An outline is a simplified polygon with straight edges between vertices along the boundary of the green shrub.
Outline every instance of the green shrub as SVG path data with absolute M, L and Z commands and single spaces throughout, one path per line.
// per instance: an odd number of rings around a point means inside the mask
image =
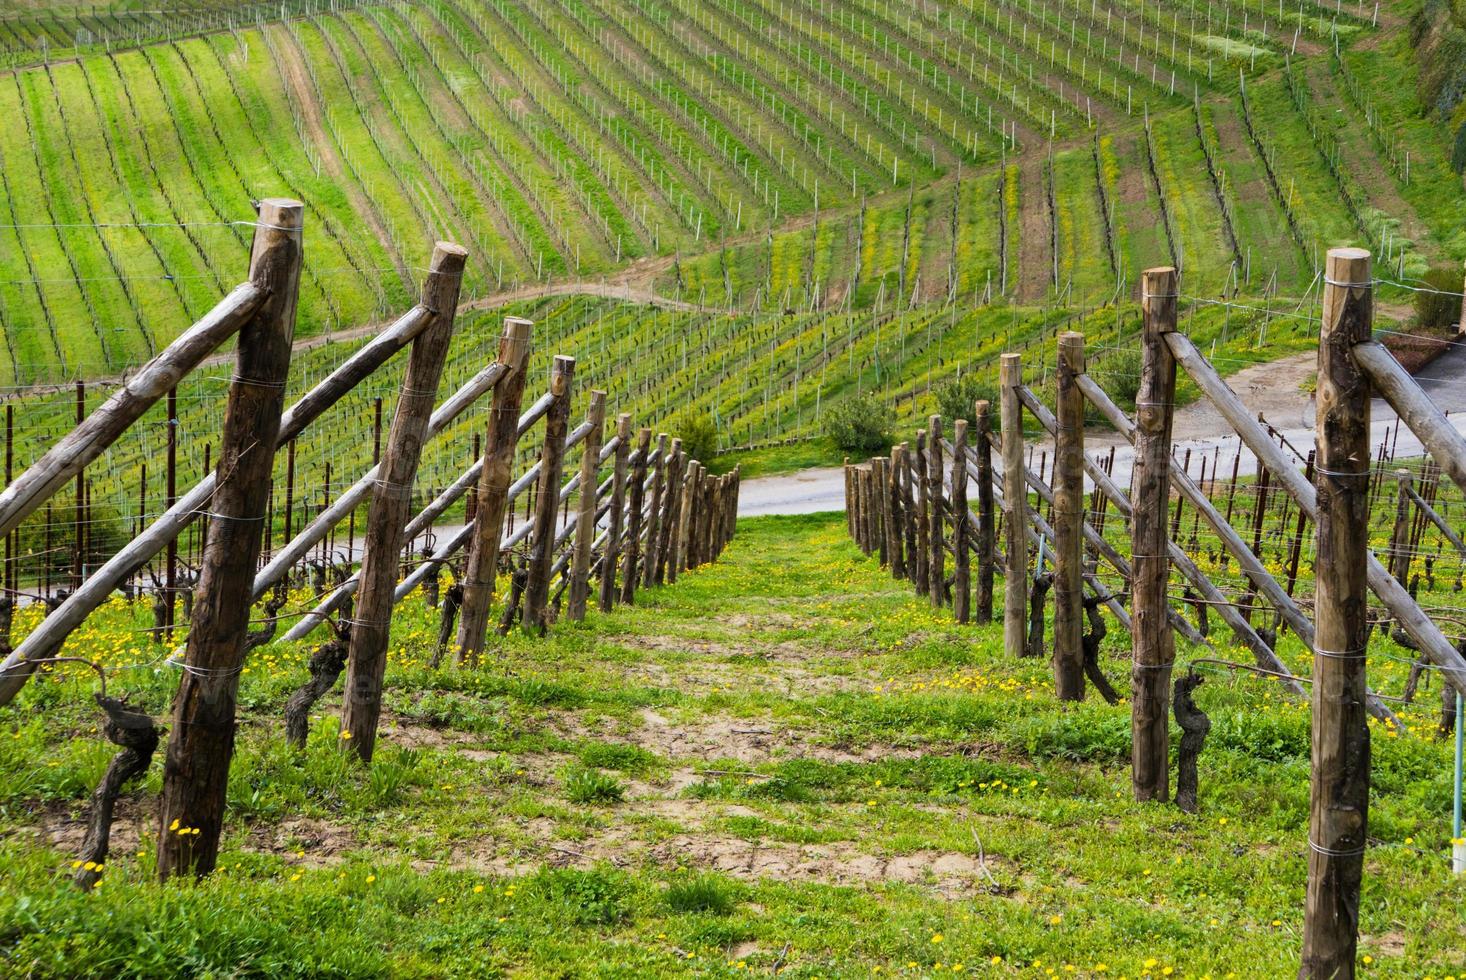
M 839 449 L 850 453 L 869 454 L 885 450 L 890 446 L 892 421 L 889 411 L 873 396 L 868 394 L 848 397 L 829 411 L 826 416 L 826 432 Z
M 624 876 L 617 872 L 597 868 L 582 870 L 563 868 L 540 871 L 530 882 L 529 894 L 554 918 L 580 925 L 610 925 L 621 921 L 628 916 L 629 886 Z
M 1462 290 L 1462 276 L 1459 268 L 1439 267 L 1426 271 L 1422 285 L 1428 290 L 1415 293 L 1414 302 L 1416 325 L 1421 328 L 1431 330 L 1444 330 L 1459 324 L 1462 306 L 1460 294 Z
M 962 377 L 939 385 L 934 392 L 938 411 L 946 421 L 965 419 L 970 421 L 975 418 L 975 401 L 986 400 L 991 403 L 990 414 L 993 429 L 997 429 L 998 389 L 994 384 L 976 374 L 968 373 Z
M 698 913 L 708 913 L 721 916 L 729 915 L 734 910 L 735 900 L 731 888 L 725 880 L 713 874 L 698 874 L 681 878 L 670 885 L 665 896 L 666 903 L 672 911 L 683 914 Z
M 581 768 L 570 771 L 564 778 L 566 796 L 571 802 L 584 805 L 619 802 L 623 800 L 625 788 L 613 778 L 594 769 Z
M 718 448 L 718 436 L 716 428 L 710 417 L 704 414 L 686 416 L 673 428 L 682 442 L 682 448 L 690 458 L 706 464 L 716 455 Z
M 1128 347 L 1113 351 L 1093 368 L 1090 373 L 1098 375 L 1108 394 L 1123 407 L 1133 408 L 1140 389 L 1143 357 L 1141 349 Z

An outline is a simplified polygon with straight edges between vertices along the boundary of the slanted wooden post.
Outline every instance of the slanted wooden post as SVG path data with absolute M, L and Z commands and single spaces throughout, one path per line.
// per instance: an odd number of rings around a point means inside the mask
M 1055 530 L 1053 595 L 1055 604 L 1053 660 L 1057 695 L 1060 700 L 1081 701 L 1085 694 L 1082 645 L 1083 629 L 1083 536 L 1081 527 L 1084 517 L 1083 476 L 1083 397 L 1076 380 L 1084 371 L 1083 335 L 1068 331 L 1059 338 L 1057 378 L 1053 525 Z
M 562 472 L 575 362 L 573 357 L 558 354 L 553 361 L 550 385 L 552 403 L 546 414 L 545 441 L 542 451 L 533 522 L 534 526 L 523 599 L 522 625 L 526 631 L 544 633 L 550 624 L 548 604 L 551 567 L 555 553 Z
M 944 516 L 944 476 L 941 447 L 942 433 L 942 424 L 940 415 L 931 415 L 928 420 L 927 445 L 927 477 L 929 540 L 928 578 L 927 582 L 929 599 L 933 606 L 939 608 L 945 603 L 946 586 Z
M 643 548 L 641 539 L 644 523 L 645 486 L 647 469 L 651 452 L 651 429 L 643 427 L 639 431 L 634 460 L 631 467 L 630 487 L 626 533 L 626 557 L 623 573 L 620 598 L 623 603 L 630 604 L 634 602 L 635 591 L 641 580 Z
M 631 418 L 629 412 L 618 415 L 616 436 L 617 442 L 614 459 L 614 479 L 608 529 L 601 566 L 599 582 L 599 610 L 609 613 L 617 597 L 616 583 L 618 567 L 621 563 L 621 554 L 625 546 L 623 536 L 627 495 L 628 463 L 630 454 Z
M 887 534 L 890 570 L 893 578 L 900 579 L 905 577 L 907 557 L 904 553 L 904 536 L 905 512 L 902 489 L 902 475 L 905 464 L 905 445 L 896 445 L 891 448 L 887 469 L 887 486 L 882 489 L 888 499 L 887 509 L 890 517 L 887 528 Z
M 1306 909 L 1300 978 L 1352 978 L 1355 974 L 1360 888 L 1365 855 L 1370 774 L 1370 743 L 1366 707 L 1366 656 L 1369 633 L 1367 575 L 1370 462 L 1370 385 L 1351 355 L 1351 347 L 1370 339 L 1372 328 L 1371 262 L 1368 251 L 1337 247 L 1328 253 L 1324 282 L 1322 329 L 1319 342 L 1316 437 L 1316 635 L 1313 671 L 1311 793 Z
M 500 552 L 500 544 L 518 439 L 518 421 L 526 380 L 531 320 L 506 317 L 497 360 L 510 371 L 495 387 L 487 424 L 472 535 L 464 566 L 460 615 L 458 626 L 456 662 L 476 665 L 486 641 Z
M 1389 554 L 1389 571 L 1399 584 L 1408 588 L 1411 559 L 1411 493 L 1413 481 L 1412 473 L 1407 468 L 1396 471 L 1397 483 L 1397 507 Z
M 974 434 L 978 488 L 978 521 L 976 547 L 978 556 L 978 575 L 974 613 L 975 622 L 986 625 L 992 621 L 995 565 L 995 533 L 991 454 L 991 409 L 988 400 L 978 400 L 975 405 L 975 429 Z
M 1133 481 L 1132 544 L 1132 789 L 1137 801 L 1169 799 L 1169 709 L 1171 665 L 1174 659 L 1174 636 L 1170 623 L 1167 590 L 1169 571 L 1167 516 L 1171 474 L 1172 419 L 1177 367 L 1163 336 L 1177 328 L 1178 276 L 1173 267 L 1146 270 L 1142 276 L 1142 366 L 1137 401 Z
M 268 295 L 239 333 L 235 372 L 224 413 L 215 490 L 209 506 L 215 526 L 205 550 L 170 728 L 159 808 L 157 867 L 162 880 L 181 874 L 206 875 L 215 868 L 235 737 L 237 688 L 246 655 L 252 581 L 262 543 L 274 454 L 291 355 L 302 255 L 301 231 L 304 206 L 295 200 L 262 200 L 250 260 L 249 281 Z
M 642 585 L 650 586 L 658 582 L 659 568 L 662 553 L 661 544 L 661 535 L 663 500 L 668 483 L 667 479 L 668 455 L 668 435 L 662 432 L 657 438 L 656 449 L 651 461 L 653 472 L 651 494 L 646 520 L 645 571 Z
M 952 494 L 951 507 L 953 528 L 952 541 L 954 566 L 953 603 L 954 616 L 958 623 L 970 622 L 970 542 L 971 538 L 968 515 L 967 472 L 967 446 L 968 424 L 966 420 L 957 420 L 954 424 L 952 470 Z
M 586 611 L 588 597 L 592 546 L 596 536 L 597 489 L 600 464 L 600 454 L 604 439 L 605 391 L 591 390 L 587 416 L 590 429 L 583 443 L 577 513 L 567 608 L 567 618 L 572 621 L 583 621 Z
M 455 314 L 467 252 L 458 245 L 440 242 L 435 248 L 423 288 L 422 305 L 432 312 L 434 322 L 414 340 L 370 503 L 348 658 L 341 719 L 343 740 L 364 762 L 372 759 L 381 707 L 382 684 L 405 526 L 412 512 L 412 490 L 446 355 L 452 339 Z
M 1017 390 L 1023 385 L 1021 354 L 1003 354 L 1000 361 L 1000 417 L 1004 478 L 1006 571 L 1005 577 L 1004 640 L 1007 653 L 1013 656 L 1025 656 L 1027 651 L 1028 581 L 1028 530 L 1026 464 L 1024 457 L 1022 407 Z

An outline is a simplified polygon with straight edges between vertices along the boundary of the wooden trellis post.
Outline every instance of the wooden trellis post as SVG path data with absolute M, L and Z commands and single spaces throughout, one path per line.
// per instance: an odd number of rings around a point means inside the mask
M 215 867 L 235 738 L 237 688 L 246 653 L 252 580 L 262 543 L 274 453 L 291 356 L 302 256 L 303 205 L 294 200 L 262 200 L 251 255 L 249 280 L 268 296 L 240 332 L 235 372 L 225 409 L 215 487 L 209 508 L 217 525 L 205 551 L 170 729 L 159 808 L 157 867 L 162 880 L 180 874 L 206 875 Z
M 978 400 L 975 405 L 975 425 L 974 446 L 976 459 L 978 492 L 978 521 L 976 546 L 978 557 L 978 572 L 974 617 L 977 623 L 986 624 L 992 621 L 995 562 L 995 536 L 991 455 L 991 409 L 988 400 Z
M 644 524 L 643 515 L 646 475 L 651 449 L 651 429 L 646 427 L 639 429 L 637 446 L 632 467 L 626 535 L 626 557 L 623 574 L 620 598 L 623 603 L 630 604 L 634 602 L 635 591 L 640 581 L 642 556 L 643 552 L 641 538 Z
M 946 588 L 944 514 L 944 475 L 941 452 L 942 432 L 942 423 L 940 415 L 931 415 L 928 420 L 927 445 L 927 479 L 929 538 L 928 578 L 927 582 L 930 601 L 933 606 L 939 608 L 944 605 Z
M 628 463 L 630 453 L 631 417 L 629 413 L 622 413 L 618 416 L 616 436 L 617 442 L 614 460 L 614 479 L 608 533 L 600 569 L 598 607 L 603 612 L 610 612 L 617 595 L 616 583 L 618 567 L 621 562 L 627 491 Z
M 885 492 L 886 476 L 886 459 L 879 456 L 870 458 L 870 466 L 871 493 L 874 506 L 872 510 L 873 526 L 879 563 L 883 566 L 888 566 L 891 560 L 888 531 L 891 526 L 889 511 L 889 495 Z
M 1055 602 L 1053 657 L 1056 693 L 1060 700 L 1083 700 L 1085 692 L 1082 643 L 1083 631 L 1083 538 L 1081 528 L 1084 517 L 1083 477 L 1083 397 L 1076 381 L 1084 371 L 1083 335 L 1068 331 L 1059 338 L 1057 377 L 1056 415 L 1057 424 L 1055 458 L 1053 523 L 1055 527 L 1053 596 Z
M 1329 251 L 1324 280 L 1323 321 L 1319 344 L 1316 437 L 1316 640 L 1313 672 L 1311 794 L 1307 892 L 1301 978 L 1349 978 L 1355 975 L 1360 890 L 1366 845 L 1370 768 L 1370 741 L 1365 704 L 1367 643 L 1369 637 L 1367 576 L 1370 463 L 1370 383 L 1352 357 L 1352 347 L 1370 339 L 1372 328 L 1371 262 L 1368 251 L 1338 247 Z
M 1171 666 L 1174 660 L 1174 634 L 1170 626 L 1167 590 L 1169 575 L 1167 517 L 1171 472 L 1171 448 L 1176 366 L 1162 335 L 1176 330 L 1178 279 L 1175 268 L 1146 269 L 1142 277 L 1142 363 L 1137 402 L 1133 480 L 1134 490 L 1131 528 L 1132 550 L 1132 790 L 1137 801 L 1169 799 L 1169 702 Z
M 1004 479 L 1006 568 L 1005 572 L 1004 639 L 1007 653 L 1014 656 L 1024 656 L 1027 648 L 1028 565 L 1026 464 L 1024 459 L 1022 406 L 1017 391 L 1023 383 L 1021 355 L 1003 354 L 1000 361 L 1000 417 Z
M 929 573 L 930 559 L 929 538 L 930 512 L 928 494 L 928 475 L 926 445 L 927 438 L 925 432 L 918 431 L 913 452 L 909 457 L 910 471 L 909 475 L 915 494 L 913 521 L 915 528 L 916 573 L 913 580 L 916 594 L 921 597 L 929 593 Z
M 604 437 L 604 423 L 606 392 L 592 389 L 586 418 L 591 427 L 582 446 L 581 476 L 567 607 L 567 618 L 572 621 L 584 620 L 588 598 L 592 545 L 596 535 L 596 516 L 597 502 L 595 496 L 600 464 L 600 452 Z
M 518 441 L 519 413 L 526 381 L 531 321 L 515 317 L 507 317 L 497 359 L 509 372 L 495 387 L 487 424 L 472 535 L 464 566 L 456 659 L 458 663 L 476 664 L 485 644 L 499 558 L 501 531 L 508 506 L 508 493 Z
M 651 494 L 646 519 L 645 571 L 642 585 L 649 586 L 659 583 L 658 570 L 662 554 L 660 540 L 661 517 L 668 459 L 668 437 L 666 433 L 660 433 L 657 438 L 656 449 L 651 461 L 653 472 Z
M 951 507 L 953 528 L 952 541 L 954 568 L 953 591 L 952 596 L 954 617 L 958 623 L 969 623 L 971 616 L 970 549 L 969 536 L 967 478 L 967 446 L 968 422 L 960 419 L 954 422 L 952 473 L 951 477 L 952 489 Z
M 887 485 L 882 489 L 888 498 L 887 510 L 890 516 L 887 528 L 887 548 L 889 555 L 889 565 L 893 578 L 900 579 L 906 576 L 906 557 L 904 553 L 904 527 L 905 519 L 902 495 L 902 473 L 905 466 L 905 445 L 896 445 L 891 448 L 887 469 Z
M 1408 469 L 1396 470 L 1397 486 L 1397 506 L 1389 553 L 1389 570 L 1399 584 L 1408 588 L 1411 563 L 1411 496 L 1413 477 Z
M 440 242 L 435 248 L 423 288 L 422 305 L 432 312 L 432 322 L 414 341 L 369 506 L 364 550 L 349 649 L 341 718 L 342 737 L 364 762 L 371 761 L 380 716 L 382 687 L 404 529 L 412 509 L 412 490 L 451 337 L 467 252 L 459 246 Z
M 549 624 L 548 598 L 552 564 L 554 557 L 560 488 L 575 361 L 573 357 L 557 355 L 553 361 L 550 385 L 552 404 L 546 415 L 545 441 L 541 456 L 537 495 L 533 520 L 533 534 L 523 599 L 522 624 L 526 631 L 547 631 Z

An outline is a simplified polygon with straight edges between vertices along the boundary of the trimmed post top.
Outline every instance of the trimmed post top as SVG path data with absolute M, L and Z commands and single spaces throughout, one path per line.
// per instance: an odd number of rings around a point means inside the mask
M 1399 482 L 1404 483 L 1409 483 L 1413 481 L 1413 473 L 1408 469 L 1402 468 L 1396 470 L 1396 477 Z
M 434 246 L 429 267 L 429 273 L 461 273 L 469 254 L 466 248 L 455 243 L 446 241 L 437 241 Z
M 302 202 L 289 198 L 266 198 L 258 202 L 259 227 L 282 231 L 298 231 L 303 224 L 304 206 Z
M 1006 387 L 1016 387 L 1023 384 L 1022 358 L 1020 353 L 1005 353 L 1000 356 L 1000 383 Z
M 623 412 L 618 414 L 617 421 L 617 437 L 624 443 L 629 439 L 632 429 L 632 421 L 630 413 Z
M 500 361 L 511 366 L 519 365 L 527 353 L 530 335 L 533 327 L 533 321 L 519 317 L 509 316 L 504 318 Z
M 573 377 L 576 361 L 573 356 L 565 355 L 556 355 L 553 360 L 552 365 L 550 392 L 552 396 L 559 397 L 566 395 Z
M 599 389 L 592 389 L 589 393 L 589 402 L 587 410 L 587 420 L 591 422 L 593 426 L 600 427 L 604 419 L 606 396 L 606 392 Z
M 1067 331 L 1060 335 L 1058 347 L 1059 360 L 1060 364 L 1076 373 L 1084 373 L 1084 336 L 1081 332 Z
M 1371 266 L 1372 255 L 1367 249 L 1354 247 L 1338 247 L 1327 250 L 1324 282 L 1328 286 L 1356 289 L 1372 289 Z

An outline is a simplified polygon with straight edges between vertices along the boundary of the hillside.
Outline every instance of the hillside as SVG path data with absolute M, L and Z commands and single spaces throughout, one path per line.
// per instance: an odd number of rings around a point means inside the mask
M 1133 292 L 1137 269 L 1168 261 L 1182 266 L 1189 295 L 1305 296 L 1326 245 L 1367 241 L 1400 276 L 1466 256 L 1466 195 L 1451 168 L 1451 133 L 1419 110 L 1426 88 L 1411 52 L 1414 0 L 1371 8 L 1308 3 L 1281 12 L 1241 0 L 1204 6 L 980 0 L 910 10 L 871 0 L 790 6 L 770 1 L 440 0 L 419 4 L 290 2 L 224 13 L 218 4 L 184 2 L 175 20 L 103 7 L 40 14 L 11 0 L 0 22 L 15 69 L 0 76 L 0 112 L 15 121 L 0 139 L 0 323 L 6 342 L 0 384 L 113 374 L 153 353 L 240 277 L 254 198 L 287 193 L 308 203 L 301 336 L 355 327 L 405 309 L 432 239 L 453 238 L 473 251 L 467 294 L 474 300 L 527 282 L 613 279 L 707 306 L 770 310 L 917 307 L 933 303 L 1096 306 Z

